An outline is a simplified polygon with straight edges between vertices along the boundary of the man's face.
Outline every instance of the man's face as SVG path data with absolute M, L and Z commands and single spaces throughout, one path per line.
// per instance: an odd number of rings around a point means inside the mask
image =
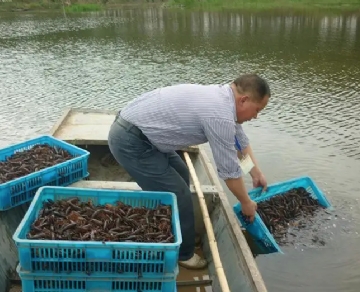
M 256 119 L 258 115 L 266 106 L 269 100 L 269 96 L 265 96 L 260 103 L 255 100 L 248 95 L 243 95 L 238 97 L 238 99 L 236 103 L 236 107 L 237 123 L 241 123 L 252 120 L 252 119 Z

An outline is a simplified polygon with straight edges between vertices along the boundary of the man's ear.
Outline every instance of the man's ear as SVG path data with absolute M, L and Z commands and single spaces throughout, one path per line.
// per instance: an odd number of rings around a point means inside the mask
M 240 104 L 242 104 L 246 102 L 247 101 L 249 97 L 247 95 L 243 95 L 241 96 L 240 96 L 239 100 Z

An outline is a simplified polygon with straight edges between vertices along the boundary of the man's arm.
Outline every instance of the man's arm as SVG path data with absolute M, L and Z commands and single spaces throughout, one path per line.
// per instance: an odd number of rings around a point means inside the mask
M 245 134 L 243 130 L 241 125 L 236 125 L 236 138 L 240 145 L 241 151 L 238 150 L 237 153 L 238 158 L 242 160 L 243 156 L 249 155 L 254 164 L 254 167 L 250 170 L 250 174 L 253 182 L 253 186 L 254 188 L 262 186 L 264 192 L 265 191 L 267 190 L 267 184 L 266 179 L 261 170 L 250 145 L 248 137 Z
M 244 205 L 248 204 L 251 200 L 248 194 L 242 177 L 242 173 L 237 158 L 237 153 L 234 146 L 235 128 L 233 122 L 223 119 L 212 119 L 203 120 L 203 128 L 209 142 L 218 172 L 219 177 L 224 180 L 229 189 L 240 202 Z
M 224 180 L 226 184 L 229 189 L 234 195 L 241 203 L 242 205 L 247 204 L 251 201 L 251 200 L 248 194 L 242 177 L 238 177 L 240 178 L 232 179 L 226 179 Z
M 238 124 L 236 126 L 236 136 L 241 148 L 241 151 L 237 150 L 237 155 L 240 160 L 245 156 L 248 154 L 251 158 L 254 164 L 254 166 L 250 172 L 250 175 L 253 177 L 257 175 L 262 172 L 261 171 L 259 165 L 255 157 L 250 144 L 247 136 L 243 130 L 242 125 Z
M 250 175 L 253 177 L 257 175 L 262 172 L 261 171 L 259 165 L 254 155 L 251 147 L 249 143 L 245 149 L 243 149 L 242 154 L 239 150 L 238 153 L 238 158 L 241 159 L 242 159 L 242 156 L 249 155 L 251 158 L 254 164 L 254 166 L 250 172 Z
M 238 150 L 237 153 L 238 158 L 242 160 L 243 156 L 249 155 L 255 166 L 251 169 L 250 174 L 252 178 L 253 182 L 253 187 L 258 187 L 262 186 L 264 191 L 268 190 L 267 189 L 267 182 L 265 177 L 262 172 L 256 159 L 251 148 L 248 137 L 247 137 L 242 128 L 242 125 L 238 124 L 236 126 L 236 136 L 238 144 L 239 147 L 240 145 L 241 151 Z

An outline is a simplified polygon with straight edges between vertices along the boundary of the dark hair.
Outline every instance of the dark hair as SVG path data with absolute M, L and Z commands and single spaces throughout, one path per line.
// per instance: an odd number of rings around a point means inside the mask
M 244 74 L 235 79 L 233 82 L 236 86 L 236 88 L 239 94 L 250 93 L 252 93 L 253 97 L 256 101 L 261 102 L 265 96 L 271 96 L 271 93 L 270 88 L 267 82 L 267 81 L 260 77 L 256 74 Z

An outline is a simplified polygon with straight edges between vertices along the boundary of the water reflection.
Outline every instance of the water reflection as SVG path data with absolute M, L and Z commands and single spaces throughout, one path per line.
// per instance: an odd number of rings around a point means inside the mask
M 360 18 L 349 15 L 336 16 L 291 14 L 249 14 L 230 12 L 172 12 L 156 8 L 143 9 L 128 9 L 85 14 L 81 16 L 40 14 L 8 14 L 0 20 L 0 146 L 19 141 L 48 131 L 66 106 L 81 106 L 93 108 L 117 109 L 141 92 L 160 86 L 184 82 L 202 83 L 229 82 L 240 72 L 259 72 L 270 81 L 273 93 L 269 107 L 260 115 L 260 119 L 249 124 L 247 129 L 270 182 L 278 181 L 305 174 L 311 175 L 319 182 L 346 219 L 325 249 L 306 252 L 290 251 L 290 257 L 257 257 L 270 291 L 355 291 L 360 283 L 356 276 L 356 265 L 359 252 L 357 242 L 360 229 L 357 223 L 359 208 L 356 198 L 360 190 L 358 177 L 360 152 L 359 84 L 360 76 Z M 326 286 L 320 278 L 330 275 Z M 346 282 L 336 283 L 339 274 Z M 348 252 L 340 251 L 340 245 Z
M 266 36 L 266 41 L 271 41 L 282 44 L 281 41 L 290 41 L 297 38 L 296 34 L 302 37 L 307 34 L 308 39 L 323 45 L 328 42 L 341 40 L 341 44 L 348 48 L 344 51 L 356 49 L 357 29 L 359 22 L 358 16 L 351 15 L 339 16 L 311 16 L 301 15 L 297 16 L 279 15 L 263 15 L 241 14 L 233 12 L 223 12 L 219 13 L 213 12 L 193 12 L 191 13 L 179 12 L 168 13 L 161 9 L 152 8 L 144 11 L 122 10 L 97 13 L 99 15 L 111 16 L 115 18 L 131 18 L 136 17 L 137 21 L 133 23 L 137 28 L 144 31 L 148 36 L 161 35 L 164 31 L 165 26 L 168 33 L 175 33 L 179 31 L 186 31 L 191 36 L 211 37 L 226 33 L 232 35 L 242 35 L 245 37 L 253 34 L 269 32 Z M 218 42 L 214 38 L 213 42 Z M 308 47 L 305 42 L 304 47 Z

